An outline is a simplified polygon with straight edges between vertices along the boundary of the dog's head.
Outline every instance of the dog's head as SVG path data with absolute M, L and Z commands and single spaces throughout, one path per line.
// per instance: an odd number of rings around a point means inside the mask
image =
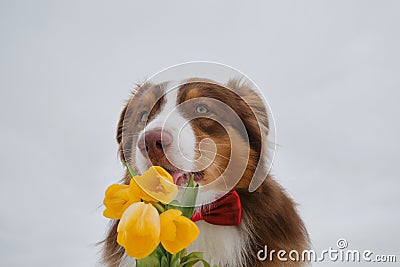
M 186 185 L 191 174 L 204 191 L 211 189 L 220 192 L 226 192 L 233 188 L 248 188 L 254 176 L 264 179 L 266 175 L 266 137 L 269 130 L 266 106 L 258 93 L 249 86 L 233 80 L 224 85 L 218 84 L 210 80 L 198 79 L 191 79 L 176 85 L 169 83 L 154 84 L 146 83 L 137 87 L 121 115 L 117 131 L 117 138 L 119 145 L 121 158 L 130 164 L 138 173 L 142 173 L 152 165 L 162 166 L 170 173 L 177 185 Z

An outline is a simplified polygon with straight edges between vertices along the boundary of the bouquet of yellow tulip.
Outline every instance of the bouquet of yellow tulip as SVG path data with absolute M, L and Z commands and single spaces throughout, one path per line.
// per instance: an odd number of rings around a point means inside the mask
M 104 204 L 106 208 L 102 214 L 106 217 L 112 219 L 120 219 L 117 230 L 117 243 L 125 248 L 126 255 L 136 258 L 136 267 L 191 267 L 201 261 L 205 267 L 211 267 L 203 258 L 203 253 L 199 252 L 186 253 L 186 249 L 198 236 L 200 232 L 198 228 L 191 219 L 193 213 L 199 187 L 194 185 L 192 176 L 183 194 L 180 203 L 174 199 L 178 193 L 178 187 L 173 182 L 172 176 L 160 166 L 153 166 L 141 175 L 136 175 L 129 165 L 125 163 L 131 178 L 129 185 L 115 184 L 109 186 L 105 193 Z

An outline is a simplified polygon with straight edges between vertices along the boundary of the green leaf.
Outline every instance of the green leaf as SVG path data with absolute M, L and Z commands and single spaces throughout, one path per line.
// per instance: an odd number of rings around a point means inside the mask
M 180 204 L 177 200 L 175 200 L 171 201 L 169 204 L 168 203 L 165 207 L 166 210 L 173 209 L 179 209 L 177 208 L 181 205 Z
M 201 262 L 202 262 L 204 267 L 210 267 L 210 264 L 206 261 L 204 259 L 194 258 L 190 260 L 188 260 L 188 261 L 181 264 L 180 267 L 191 267 L 195 265 L 196 263 Z
M 171 256 L 170 263 L 169 267 L 179 267 L 180 265 L 179 266 L 180 262 L 180 253 L 176 253 L 178 254 L 172 254 Z
M 159 255 L 149 255 L 148 257 L 138 260 L 136 260 L 136 266 L 139 267 L 160 267 L 160 260 L 158 256 Z
M 194 175 L 192 174 L 189 180 L 187 187 L 194 187 Z
M 182 258 L 181 263 L 179 266 L 180 267 L 191 267 L 195 265 L 196 263 L 200 262 L 202 263 L 204 267 L 211 267 L 209 263 L 205 260 L 203 258 L 204 253 L 202 252 L 193 252 L 189 254 Z M 215 266 L 219 267 L 216 265 L 213 266 L 215 267 Z
M 183 216 L 184 216 L 190 219 L 192 217 L 195 207 L 197 197 L 199 189 L 198 185 L 194 187 L 194 176 L 192 175 L 189 180 L 188 186 L 186 188 L 182 195 L 181 203 L 180 203 Z
M 194 186 L 194 182 L 193 175 L 192 175 L 189 180 L 188 186 L 186 187 L 184 193 L 183 191 L 181 202 L 174 200 L 166 206 L 166 209 L 176 209 L 182 211 L 182 215 L 190 219 L 191 219 L 192 216 L 194 211 L 197 197 L 199 189 L 198 185 Z
M 189 254 L 184 257 L 185 260 L 193 258 L 203 258 L 204 256 L 204 252 L 193 252 Z
M 182 261 L 182 259 L 186 256 L 187 252 L 187 249 L 186 248 L 184 249 L 183 250 L 179 252 L 180 256 L 180 260 Z
M 161 246 L 161 242 L 156 248 L 152 254 L 150 255 L 155 254 L 156 254 L 160 256 L 163 256 L 167 255 L 168 252 L 166 252 L 162 245 Z
M 160 243 L 155 250 L 148 256 L 145 258 L 138 260 L 136 260 L 136 266 L 139 267 L 164 267 L 164 266 L 160 264 L 163 264 L 163 258 L 167 259 L 168 253 L 164 249 Z M 168 263 L 168 259 L 166 267 L 169 267 Z
M 190 267 L 194 265 L 203 259 L 203 253 L 201 252 L 193 252 L 189 254 L 182 258 L 180 267 Z
M 197 263 L 201 261 L 201 259 L 192 259 L 187 261 L 186 261 L 181 264 L 180 267 L 191 267 L 195 265 Z
M 160 262 L 160 267 L 169 267 L 168 260 L 166 256 L 162 256 Z

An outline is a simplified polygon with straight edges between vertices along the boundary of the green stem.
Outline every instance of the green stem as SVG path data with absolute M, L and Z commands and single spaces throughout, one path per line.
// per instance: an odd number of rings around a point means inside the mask
M 122 162 L 127 169 L 130 176 L 132 178 L 137 175 L 136 173 L 127 162 L 123 161 Z
M 151 203 L 157 210 L 160 214 L 164 212 L 165 210 L 165 209 L 162 204 L 158 203 Z

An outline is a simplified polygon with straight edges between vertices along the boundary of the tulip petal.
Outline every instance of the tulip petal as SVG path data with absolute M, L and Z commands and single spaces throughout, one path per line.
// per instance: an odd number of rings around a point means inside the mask
M 161 232 L 160 237 L 161 242 L 164 248 L 170 253 L 175 254 L 187 247 L 197 238 L 200 232 L 198 228 L 193 221 L 181 215 L 181 211 L 170 209 L 160 215 Z M 173 230 L 172 233 L 169 231 Z
M 196 240 L 200 232 L 198 228 L 194 222 L 187 218 L 183 216 L 180 216 L 175 222 L 177 228 L 182 229 L 182 231 L 178 231 L 177 234 L 177 239 L 182 240 L 186 243 L 191 243 Z
M 157 172 L 157 174 L 161 176 L 165 179 L 171 183 L 174 183 L 173 178 L 165 169 L 159 166 L 153 166 L 153 170 Z
M 124 247 L 127 255 L 140 259 L 148 256 L 155 250 L 159 243 L 160 231 L 160 221 L 158 211 L 150 204 L 146 204 L 143 202 L 138 202 L 130 205 L 125 211 L 122 216 L 117 228 L 118 235 L 117 240 L 118 244 Z
M 171 175 L 161 167 L 157 166 L 152 166 L 140 176 L 133 176 L 130 186 L 130 194 L 136 195 L 145 201 L 149 201 L 160 202 L 164 204 L 171 202 L 176 196 L 178 192 L 178 187 L 173 183 L 173 179 Z
M 172 209 L 171 209 L 164 212 L 160 215 L 160 225 L 163 230 L 160 235 L 160 239 L 165 240 L 171 241 L 175 240 L 176 236 L 176 227 L 174 223 L 174 219 L 182 214 L 182 212 L 178 210 Z
M 129 185 L 115 184 L 109 186 L 105 193 L 105 195 L 103 203 L 106 208 L 103 213 L 104 216 L 113 219 L 117 219 L 121 218 L 122 214 L 126 209 L 132 202 L 132 201 L 129 197 L 128 193 L 129 189 Z

